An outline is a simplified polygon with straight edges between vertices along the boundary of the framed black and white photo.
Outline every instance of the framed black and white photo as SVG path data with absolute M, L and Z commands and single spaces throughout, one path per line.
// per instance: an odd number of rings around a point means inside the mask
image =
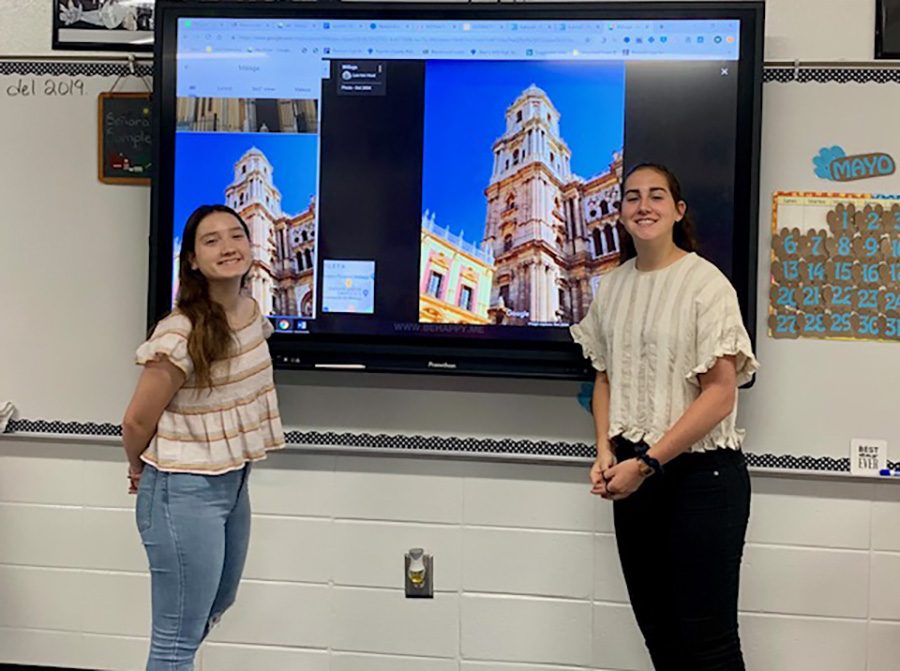
M 155 0 L 53 0 L 53 49 L 140 51 L 152 51 L 153 45 L 154 9 Z

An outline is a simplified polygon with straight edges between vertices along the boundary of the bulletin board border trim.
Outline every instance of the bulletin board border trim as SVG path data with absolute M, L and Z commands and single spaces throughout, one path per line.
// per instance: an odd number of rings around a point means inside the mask
M 138 60 L 123 58 L 119 59 L 83 57 L 36 57 L 0 57 L 0 75 L 13 75 L 105 77 L 134 75 L 149 78 L 153 73 L 152 60 L 142 59 Z M 766 65 L 763 70 L 763 83 L 900 83 L 900 65 L 890 66 L 861 63 L 841 65 L 828 65 L 779 63 Z
M 114 61 L 97 62 L 50 60 L 0 60 L 0 75 L 43 76 L 96 77 L 125 77 L 129 76 L 148 77 L 153 77 L 153 65 L 146 62 Z
M 828 67 L 779 65 L 765 67 L 763 73 L 763 83 L 838 83 L 842 84 L 853 83 L 877 83 L 881 84 L 900 83 L 900 66 L 894 67 L 855 65 L 840 67 Z

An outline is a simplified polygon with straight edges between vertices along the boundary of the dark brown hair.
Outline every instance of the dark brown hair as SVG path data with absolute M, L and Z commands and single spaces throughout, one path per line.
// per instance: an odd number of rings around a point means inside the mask
M 648 169 L 655 171 L 666 179 L 669 191 L 675 203 L 683 201 L 681 186 L 677 178 L 671 170 L 660 164 L 645 162 L 634 166 L 625 175 L 622 182 L 622 202 L 624 202 L 625 185 L 628 179 L 639 170 Z M 680 248 L 688 252 L 695 252 L 700 249 L 695 235 L 693 222 L 687 211 L 680 221 L 676 222 L 673 228 L 673 242 Z M 623 226 L 620 232 L 622 233 L 620 242 L 621 248 L 620 264 L 636 256 L 636 250 L 633 239 Z
M 201 222 L 212 213 L 228 213 L 240 223 L 249 240 L 249 228 L 235 210 L 223 205 L 201 205 L 190 215 L 185 225 L 179 257 L 179 284 L 175 308 L 190 319 L 192 327 L 188 342 L 188 352 L 193 364 L 195 375 L 200 387 L 211 389 L 212 385 L 211 366 L 214 362 L 226 358 L 232 351 L 234 333 L 228 322 L 225 312 L 221 305 L 210 298 L 208 281 L 200 271 L 192 269 L 192 263 L 195 252 L 197 231 Z M 245 284 L 247 273 L 241 279 L 241 287 Z

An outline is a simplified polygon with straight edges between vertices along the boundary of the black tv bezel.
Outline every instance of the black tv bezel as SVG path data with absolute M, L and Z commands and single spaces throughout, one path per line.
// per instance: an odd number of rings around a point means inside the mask
M 875 59 L 880 60 L 893 60 L 900 59 L 900 51 L 887 51 L 884 46 L 885 16 L 885 0 L 876 0 L 875 29 Z
M 764 15 L 763 1 L 704 2 L 448 3 L 360 2 L 261 3 L 161 0 L 157 4 L 154 47 L 154 174 L 152 182 L 147 327 L 153 326 L 170 308 L 172 259 L 172 217 L 174 193 L 175 89 L 177 20 L 184 17 L 289 19 L 293 18 L 438 19 L 503 19 L 655 19 L 739 19 L 741 23 L 736 141 L 735 232 L 732 274 L 745 323 L 754 343 L 756 326 L 760 142 Z M 564 379 L 586 379 L 593 371 L 575 343 L 536 341 L 491 341 L 457 338 L 319 334 L 291 335 L 274 333 L 269 343 L 276 368 L 355 370 L 386 372 L 455 374 Z

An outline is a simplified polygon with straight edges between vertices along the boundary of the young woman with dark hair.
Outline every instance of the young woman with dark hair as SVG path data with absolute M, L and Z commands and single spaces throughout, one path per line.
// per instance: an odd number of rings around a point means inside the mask
M 590 471 L 593 493 L 614 502 L 614 521 L 620 559 L 633 610 L 656 671 L 741 671 L 744 667 L 738 631 L 737 606 L 740 567 L 750 504 L 750 482 L 741 447 L 743 432 L 736 428 L 737 388 L 751 379 L 758 366 L 742 319 L 735 290 L 718 268 L 699 256 L 678 179 L 662 165 L 643 164 L 631 169 L 624 179 L 621 218 L 626 232 L 621 265 L 603 277 L 586 318 L 570 330 L 596 370 L 592 403 L 598 456 Z
M 237 213 L 227 207 L 216 205 L 199 207 L 186 222 L 179 259 L 179 284 L 175 310 L 157 324 L 151 337 L 137 350 L 137 363 L 144 367 L 123 421 L 123 441 L 129 464 L 130 491 L 137 494 L 136 521 L 149 561 L 151 576 L 152 632 L 147 671 L 192 671 L 197 650 L 212 626 L 235 599 L 248 548 L 250 529 L 248 479 L 251 463 L 266 457 L 267 451 L 285 446 L 267 341 L 273 329 L 253 299 L 242 291 L 253 262 L 248 229 Z

